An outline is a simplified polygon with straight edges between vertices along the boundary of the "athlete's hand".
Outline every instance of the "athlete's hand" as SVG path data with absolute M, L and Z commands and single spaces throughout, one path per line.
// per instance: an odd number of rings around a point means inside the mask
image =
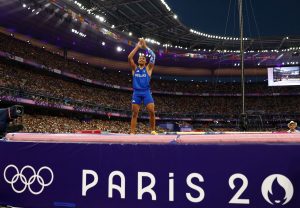
M 141 43 L 141 47 L 142 49 L 146 49 L 147 48 L 146 41 L 142 38 L 140 38 L 139 41 Z
M 140 39 L 138 43 L 137 42 L 137 47 L 142 48 L 143 44 Z

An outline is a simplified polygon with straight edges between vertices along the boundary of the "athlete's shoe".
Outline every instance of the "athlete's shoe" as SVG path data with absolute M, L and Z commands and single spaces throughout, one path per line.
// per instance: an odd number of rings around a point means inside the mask
M 151 135 L 157 135 L 159 134 L 155 131 L 151 131 Z

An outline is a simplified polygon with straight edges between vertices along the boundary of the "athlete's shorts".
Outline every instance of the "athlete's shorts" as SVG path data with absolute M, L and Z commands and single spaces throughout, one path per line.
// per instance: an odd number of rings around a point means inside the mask
M 153 99 L 151 91 L 149 90 L 143 91 L 145 90 L 134 90 L 132 98 L 132 104 L 136 104 L 141 105 L 142 103 L 146 106 L 151 103 L 154 103 L 154 99 Z

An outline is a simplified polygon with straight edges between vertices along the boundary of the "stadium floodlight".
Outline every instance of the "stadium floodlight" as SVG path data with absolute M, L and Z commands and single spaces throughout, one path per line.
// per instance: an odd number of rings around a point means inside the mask
M 103 46 L 107 45 L 106 44 L 103 40 L 102 45 Z
M 132 36 L 132 32 L 129 32 L 129 36 Z
M 83 33 L 78 31 L 75 29 L 71 29 L 71 32 L 76 34 L 77 35 L 78 35 L 85 38 L 87 35 Z
M 105 22 L 105 21 L 104 17 L 100 17 L 99 19 L 101 22 Z
M 112 25 L 111 28 L 115 28 L 115 25 Z
M 162 4 L 164 4 L 167 10 L 170 11 L 171 11 L 171 9 L 167 3 L 163 0 L 161 0 Z
M 123 51 L 121 50 L 123 49 L 119 46 L 117 46 L 116 50 L 119 52 Z
M 175 19 L 179 18 L 178 17 L 175 13 L 173 17 L 175 18 L 173 19 Z
M 99 22 L 104 22 L 105 21 L 104 17 L 98 15 L 94 16 L 99 20 L 101 21 Z
M 28 6 L 25 4 L 22 5 L 24 9 L 25 8 Z

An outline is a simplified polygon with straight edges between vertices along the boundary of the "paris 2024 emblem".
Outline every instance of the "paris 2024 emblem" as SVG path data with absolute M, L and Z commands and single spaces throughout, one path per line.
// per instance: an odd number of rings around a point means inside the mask
M 273 174 L 266 178 L 263 182 L 261 188 L 262 194 L 264 198 L 269 204 L 274 205 L 285 205 L 289 202 L 290 202 L 293 196 L 294 192 L 294 188 L 292 182 L 286 177 L 282 175 L 278 174 Z

